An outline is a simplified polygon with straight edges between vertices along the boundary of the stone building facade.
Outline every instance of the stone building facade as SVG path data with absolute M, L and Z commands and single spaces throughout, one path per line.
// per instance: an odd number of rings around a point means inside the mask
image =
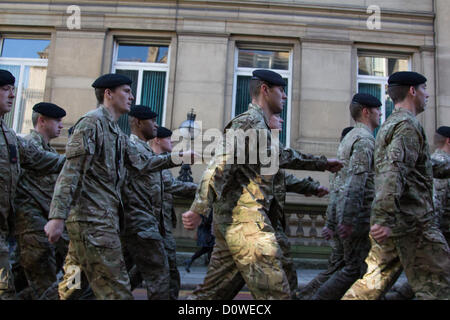
M 116 1 L 101 0 L 87 1 L 47 0 L 14 1 L 0 1 L 0 67 L 10 69 L 19 80 L 15 109 L 8 117 L 9 124 L 18 132 L 28 133 L 30 107 L 39 100 L 50 101 L 63 107 L 69 112 L 64 120 L 65 132 L 54 144 L 62 150 L 67 140 L 67 130 L 82 115 L 97 106 L 91 83 L 101 74 L 112 72 L 126 73 L 135 80 L 133 89 L 138 103 L 149 105 L 159 113 L 158 123 L 173 129 L 179 126 L 193 107 L 204 129 L 221 128 L 235 115 L 244 111 L 249 99 L 246 85 L 253 68 L 271 68 L 280 72 L 287 81 L 288 102 L 283 113 L 285 124 L 283 139 L 287 145 L 307 153 L 335 156 L 341 129 L 353 123 L 347 108 L 352 95 L 357 92 L 369 92 L 378 96 L 383 102 L 384 115 L 389 114 L 393 104 L 386 95 L 385 86 L 390 73 L 400 70 L 410 70 L 422 73 L 428 78 L 429 101 L 428 108 L 420 117 L 429 139 L 438 126 L 450 124 L 450 19 L 450 3 L 445 0 L 345 0 L 274 0 L 158 1 L 130 0 Z M 288 195 L 289 228 L 293 243 L 302 246 L 323 244 L 316 234 L 323 224 L 323 212 L 328 200 Z M 325 173 L 297 172 L 299 176 L 309 175 L 327 185 L 329 176 Z M 178 239 L 190 239 L 194 235 L 177 226 Z M 193 166 L 194 181 L 198 181 L 205 166 Z M 190 204 L 181 200 L 178 208 L 180 212 Z

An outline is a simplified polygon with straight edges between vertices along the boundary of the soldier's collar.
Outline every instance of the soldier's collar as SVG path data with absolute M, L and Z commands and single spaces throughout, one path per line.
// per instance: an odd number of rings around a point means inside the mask
M 373 133 L 367 125 L 361 122 L 356 122 L 355 127 L 356 128 L 363 128 L 367 130 L 368 132 L 372 134 Z
M 258 105 L 256 104 L 250 103 L 248 108 L 249 110 L 252 109 L 257 112 L 263 117 L 265 122 L 268 128 L 269 120 L 267 116 L 264 112 L 262 108 Z
M 101 105 L 99 106 L 102 111 L 102 112 L 107 119 L 108 120 L 112 122 L 114 122 L 114 119 L 112 115 L 103 104 L 99 104 Z

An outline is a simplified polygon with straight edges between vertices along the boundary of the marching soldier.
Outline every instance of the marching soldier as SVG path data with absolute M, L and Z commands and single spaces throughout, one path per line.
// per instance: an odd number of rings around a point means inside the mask
M 168 258 L 170 275 L 170 299 L 175 301 L 178 297 L 180 288 L 180 275 L 177 267 L 176 256 L 176 244 L 172 230 L 176 225 L 176 217 L 173 202 L 173 195 L 185 198 L 193 199 L 198 186 L 194 183 L 181 181 L 174 178 L 170 170 L 164 169 L 161 173 L 164 186 L 162 190 L 163 195 L 162 208 L 165 229 L 164 242 L 165 247 Z M 157 154 L 172 153 L 172 143 L 171 141 L 172 131 L 164 127 L 158 127 L 156 137 L 150 141 L 151 149 Z
M 57 241 L 61 235 L 66 221 L 70 242 L 65 266 L 80 266 L 81 270 L 65 270 L 64 278 L 59 286 L 61 291 L 72 282 L 73 277 L 81 271 L 85 274 L 97 299 L 133 299 L 131 292 L 130 283 L 123 256 L 120 235 L 124 220 L 123 214 L 122 191 L 126 170 L 125 165 L 135 168 L 143 173 L 150 171 L 155 171 L 174 166 L 170 155 L 155 156 L 139 153 L 135 144 L 119 129 L 117 121 L 121 115 L 129 112 L 133 98 L 130 85 L 132 81 L 128 77 L 117 74 L 107 74 L 98 78 L 93 84 L 99 107 L 83 116 L 77 123 L 66 147 L 67 161 L 57 181 L 50 209 L 49 220 L 45 229 L 51 243 Z
M 395 282 L 403 267 L 409 282 L 418 299 L 448 299 L 450 295 L 450 251 L 447 243 L 437 224 L 433 203 L 433 177 L 447 178 L 449 172 L 434 170 L 425 133 L 416 116 L 424 111 L 429 96 L 426 90 L 426 78 L 415 72 L 397 72 L 390 76 L 388 82 L 388 93 L 395 105 L 395 110 L 381 127 L 376 139 L 375 148 L 375 197 L 372 205 L 370 234 L 372 246 L 366 261 L 368 268 L 363 278 L 355 282 L 342 299 L 377 299 Z
M 11 111 L 15 96 L 15 77 L 8 71 L 4 70 L 0 70 L 0 179 L 0 284 L 0 299 L 13 299 L 16 297 L 13 279 L 10 266 L 8 245 L 6 240 L 9 235 L 14 233 L 13 227 L 14 223 L 15 209 L 14 202 L 18 180 L 23 167 L 23 169 L 33 170 L 42 174 L 49 174 L 58 173 L 61 169 L 65 161 L 65 157 L 51 152 L 40 150 L 33 144 L 19 137 L 10 129 L 6 125 L 3 120 L 3 116 Z
M 214 292 L 209 292 L 207 288 L 213 287 L 212 283 L 219 283 L 237 272 L 241 274 L 255 299 L 290 299 L 291 293 L 288 280 L 281 261 L 282 253 L 269 218 L 270 206 L 273 200 L 273 183 L 274 175 L 262 175 L 263 168 L 260 162 L 249 164 L 249 159 L 243 164 L 237 164 L 237 154 L 227 153 L 226 146 L 222 152 L 213 158 L 204 174 L 195 199 L 189 211 L 183 214 L 183 223 L 186 229 L 195 229 L 200 223 L 201 219 L 200 215 L 207 215 L 212 204 L 214 211 L 214 233 L 216 237 L 216 243 L 203 285 L 196 289 L 190 298 L 208 299 L 214 297 Z M 268 70 L 255 70 L 250 85 L 252 99 L 248 111 L 236 117 L 226 126 L 226 130 L 239 130 L 246 131 L 254 129 L 266 135 L 268 141 L 271 142 L 268 123 L 272 114 L 281 112 L 286 98 L 284 91 L 285 82 L 279 74 Z M 282 148 L 278 154 L 280 167 L 295 169 L 339 171 L 341 164 L 338 160 L 328 160 L 324 157 L 318 157 L 300 154 L 290 148 Z M 245 139 L 245 144 L 237 147 L 246 153 L 258 151 L 256 145 L 250 145 L 249 139 Z M 232 159 L 234 164 L 229 164 Z
M 327 271 L 317 276 L 320 280 L 312 279 L 312 285 L 306 287 L 313 287 L 312 291 L 316 291 L 311 298 L 315 300 L 335 300 L 340 299 L 351 285 L 365 273 L 365 267 L 364 260 L 370 248 L 370 244 L 368 236 L 369 228 L 370 210 L 374 195 L 374 186 L 373 178 L 374 174 L 373 155 L 375 140 L 372 132 L 379 126 L 381 113 L 380 109 L 381 103 L 376 97 L 368 94 L 359 93 L 354 95 L 350 107 L 350 112 L 357 125 L 342 139 L 338 149 L 338 159 L 344 162 L 344 168 L 338 172 L 334 188 L 336 193 L 335 202 L 336 221 L 337 227 L 334 234 L 332 247 L 334 250 L 330 259 L 330 266 Z

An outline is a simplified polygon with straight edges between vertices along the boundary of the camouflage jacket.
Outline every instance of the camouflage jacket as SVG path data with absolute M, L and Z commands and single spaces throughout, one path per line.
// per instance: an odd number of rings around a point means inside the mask
M 309 194 L 313 195 L 317 193 L 320 183 L 309 177 L 301 179 L 292 174 L 288 173 L 281 168 L 274 178 L 274 200 L 271 205 L 269 215 L 272 225 L 275 229 L 278 223 L 284 231 L 286 228 L 286 220 L 284 211 L 286 195 L 287 192 L 302 194 Z
M 67 222 L 88 222 L 99 227 L 99 231 L 111 232 L 111 230 L 119 232 L 124 223 L 122 193 L 126 170 L 125 165 L 135 169 L 143 174 L 148 171 L 155 171 L 174 166 L 170 156 L 154 156 L 147 153 L 138 153 L 138 146 L 123 133 L 110 113 L 104 106 L 100 105 L 97 109 L 90 111 L 79 120 L 74 127 L 74 131 L 67 144 L 66 149 L 67 160 L 57 181 L 50 208 L 49 219 L 67 219 Z
M 370 213 L 374 195 L 374 176 L 373 155 L 375 142 L 375 138 L 369 128 L 363 123 L 357 122 L 355 126 L 344 138 L 341 142 L 338 149 L 338 159 L 344 163 L 344 167 L 338 172 L 340 184 L 336 186 L 336 216 L 338 224 L 354 225 L 363 223 L 368 224 L 370 220 Z
M 377 224 L 391 228 L 393 236 L 400 236 L 413 231 L 418 227 L 425 227 L 434 223 L 433 190 L 433 170 L 429 152 L 429 148 L 423 128 L 414 114 L 404 108 L 396 108 L 387 120 L 382 125 L 377 135 L 374 154 L 375 168 L 375 197 L 372 205 L 371 224 Z
M 336 211 L 338 188 L 335 186 L 340 184 L 339 176 L 339 172 L 335 173 L 330 173 L 329 176 L 329 197 L 328 204 L 326 212 L 326 217 L 325 226 L 329 229 L 333 231 L 336 231 L 337 221 L 336 215 Z
M 174 178 L 170 170 L 166 169 L 162 170 L 162 174 L 164 186 L 163 199 L 162 208 L 163 208 L 165 228 L 168 233 L 171 233 L 172 228 L 176 228 L 176 216 L 173 204 L 173 195 L 184 198 L 193 199 L 198 186 L 196 183 L 188 182 L 184 182 Z
M 438 179 L 433 179 L 434 189 L 434 201 L 436 213 L 438 217 L 440 227 L 442 231 L 446 233 L 450 232 L 450 203 L 449 199 L 450 195 L 450 179 Z M 437 150 L 431 155 L 431 159 L 435 162 L 440 163 L 450 163 L 450 155 L 444 151 L 439 149 L 435 149 Z
M 248 157 L 244 163 L 240 164 L 235 153 L 229 151 L 227 144 L 234 144 L 234 141 L 224 141 L 224 148 L 213 157 L 204 173 L 191 208 L 194 212 L 204 215 L 208 215 L 210 206 L 214 203 L 214 221 L 220 223 L 229 223 L 236 219 L 243 221 L 254 221 L 255 217 L 260 217 L 256 210 L 263 210 L 268 214 L 273 197 L 273 182 L 275 174 L 269 175 L 261 175 L 263 167 L 259 159 L 252 165 Z M 250 104 L 248 110 L 235 118 L 226 126 L 225 130 L 232 129 L 240 129 L 244 132 L 250 129 L 256 129 L 257 133 L 268 140 L 268 150 L 262 150 L 257 143 L 252 143 L 251 139 L 245 139 L 243 146 L 246 153 L 255 152 L 259 155 L 261 151 L 272 152 L 271 136 L 267 117 L 259 106 Z M 324 171 L 328 160 L 324 157 L 319 157 L 301 154 L 290 148 L 281 147 L 278 154 L 279 167 L 283 168 Z M 257 215 L 252 215 L 253 211 Z
M 0 213 L 0 232 L 9 232 L 13 222 L 11 218 L 14 216 L 14 201 L 16 194 L 17 185 L 22 169 L 29 169 L 40 174 L 50 174 L 59 172 L 64 164 L 65 157 L 54 153 L 39 150 L 36 146 L 17 136 L 14 131 L 8 128 L 2 119 L 0 119 Z M 10 155 L 16 157 L 15 162 L 11 159 Z
M 16 232 L 20 233 L 41 230 L 43 229 L 48 218 L 48 214 L 51 201 L 56 181 L 58 177 L 58 173 L 50 174 L 45 174 L 39 171 L 24 169 L 20 177 L 17 188 L 15 203 L 15 207 L 18 208 L 16 216 L 15 226 Z M 48 143 L 45 142 L 42 135 L 35 130 L 31 130 L 31 133 L 23 138 L 41 151 L 51 152 L 58 155 L 57 151 Z
M 161 240 L 165 234 L 163 206 L 163 201 L 164 189 L 162 171 L 150 171 L 144 172 L 130 165 L 128 166 L 126 183 L 124 189 L 124 205 L 126 217 L 126 229 L 125 233 L 128 235 L 140 233 L 144 238 Z M 137 146 L 137 153 L 156 158 L 161 156 L 157 155 L 151 148 L 146 141 L 142 140 L 134 134 L 130 134 L 130 140 Z M 162 155 L 164 157 L 169 155 Z

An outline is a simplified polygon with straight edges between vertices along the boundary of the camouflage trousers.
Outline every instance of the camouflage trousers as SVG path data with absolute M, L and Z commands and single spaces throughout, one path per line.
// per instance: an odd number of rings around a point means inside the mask
M 10 264 L 9 253 L 9 247 L 7 241 L 7 237 L 6 233 L 0 230 L 0 300 L 7 300 L 16 299 L 16 294 L 14 284 L 14 279 Z
M 170 295 L 169 300 L 177 300 L 179 295 L 180 287 L 181 285 L 180 274 L 177 267 L 176 254 L 176 242 L 171 232 L 171 231 L 166 230 L 166 234 L 164 237 L 164 244 L 168 260 L 169 267 L 170 281 Z
M 122 252 L 122 248 L 119 235 L 116 231 L 109 227 L 104 226 L 102 231 L 88 223 L 76 222 L 67 223 L 67 228 L 70 240 L 68 252 L 65 263 L 64 269 L 65 273 L 63 279 L 59 285 L 59 291 L 63 293 L 64 285 L 70 289 L 81 290 L 81 279 L 82 273 L 84 273 L 97 299 L 133 299 L 131 291 L 130 282 Z M 63 294 L 59 297 L 63 300 Z
M 132 269 L 134 263 L 137 269 L 133 272 L 134 276 L 130 275 L 132 279 L 132 288 L 144 280 L 147 293 L 148 300 L 169 300 L 169 294 L 170 279 L 169 270 L 169 265 L 163 239 L 159 233 L 149 232 L 144 231 L 136 234 L 125 237 L 123 242 L 125 251 L 124 255 L 128 270 Z M 137 276 L 140 281 L 135 281 Z
M 292 295 L 294 294 L 296 289 L 298 285 L 297 273 L 290 252 L 290 244 L 287 236 L 283 230 L 277 230 L 275 234 L 278 242 L 283 253 L 282 260 L 282 265 L 288 280 L 289 285 Z M 228 275 L 220 284 L 220 290 L 218 287 L 215 294 L 215 297 L 201 297 L 202 300 L 208 299 L 223 300 L 233 300 L 236 296 L 245 285 L 245 281 L 240 272 L 236 269 L 233 274 Z M 291 299 L 295 298 L 291 295 Z
M 368 237 L 369 225 L 360 225 L 354 229 L 354 231 L 350 237 L 346 239 L 342 239 L 337 236 L 331 240 L 332 251 L 328 261 L 328 266 L 326 270 L 318 275 L 309 283 L 303 288 L 296 291 L 296 298 L 303 300 L 313 299 L 314 300 L 336 300 L 340 299 L 352 284 L 366 272 L 366 265 L 364 261 L 370 249 L 370 242 Z
M 411 286 L 407 281 L 400 286 L 395 287 L 384 297 L 388 300 L 390 300 L 394 298 L 397 300 L 407 300 L 412 299 L 416 296 Z M 450 233 L 446 232 L 442 232 L 447 242 L 447 244 L 450 244 Z M 391 298 L 388 297 L 391 296 Z
M 65 233 L 55 245 L 50 244 L 44 231 L 39 230 L 34 232 L 29 232 L 18 235 L 18 241 L 20 252 L 20 262 L 23 268 L 31 290 L 33 299 L 39 299 L 42 295 L 57 279 L 57 274 L 62 267 L 62 263 L 67 253 L 68 241 L 68 237 Z
M 196 288 L 193 293 L 188 299 L 204 300 L 209 299 L 232 299 L 242 287 L 244 281 L 255 299 L 291 299 L 291 294 L 288 279 L 282 264 L 283 254 L 270 222 L 265 214 L 260 214 L 258 219 L 251 221 L 235 221 L 231 223 L 222 223 L 214 222 L 214 232 L 216 239 L 209 266 L 203 284 Z M 253 216 L 258 217 L 253 210 Z
M 357 281 L 353 285 L 344 295 L 343 300 L 378 300 L 390 289 L 404 269 L 408 281 L 416 295 L 417 299 L 450 299 L 450 249 L 441 231 L 435 228 L 424 229 L 399 237 L 392 237 L 379 244 L 371 238 L 372 247 L 366 260 L 368 268 L 363 278 Z

